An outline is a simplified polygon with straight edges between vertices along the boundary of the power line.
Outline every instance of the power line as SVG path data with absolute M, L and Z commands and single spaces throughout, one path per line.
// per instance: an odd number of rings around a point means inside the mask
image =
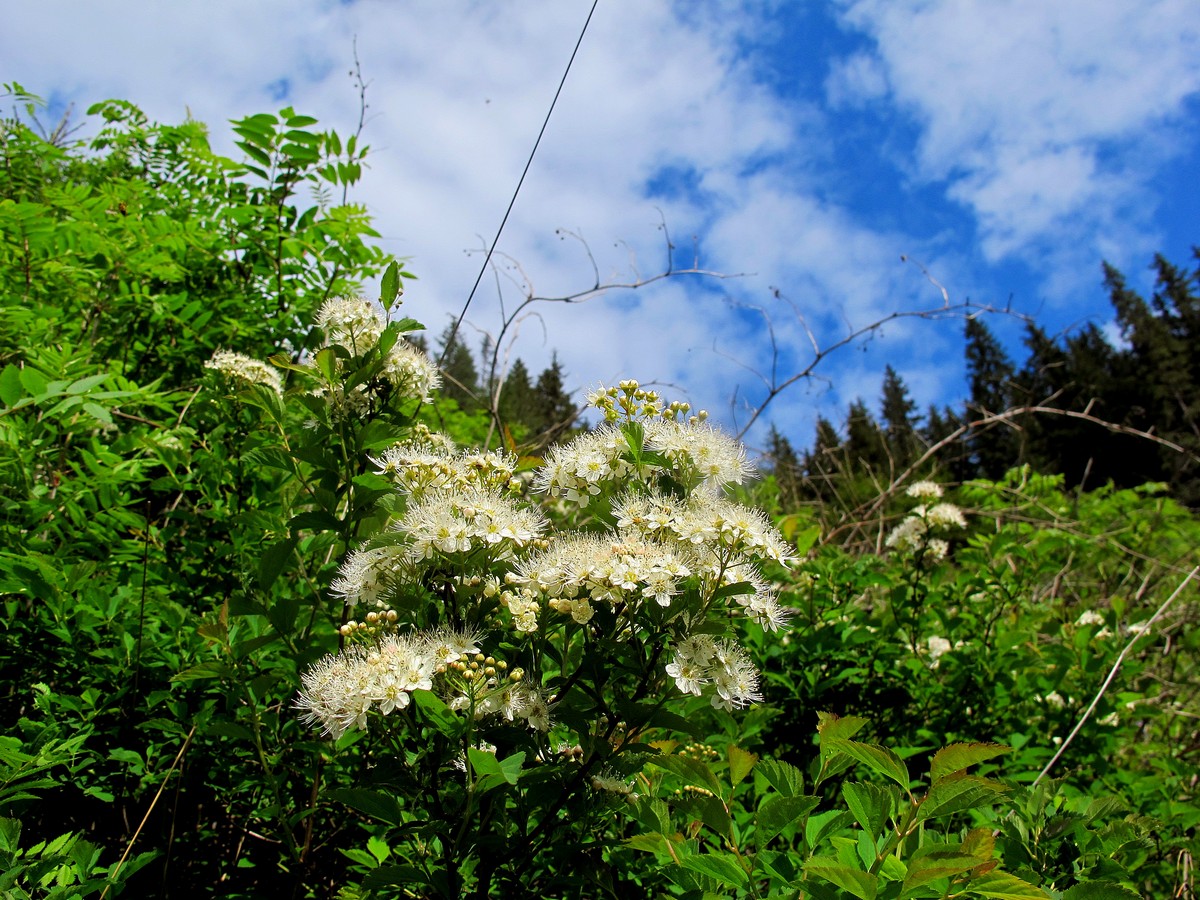
M 587 30 L 599 0 L 593 0 L 592 5 L 567 64 L 533 146 L 501 222 L 485 256 L 483 263 L 466 301 L 447 338 L 438 362 L 439 369 L 442 367 L 468 309 L 487 269 L 492 255 L 518 196 L 544 133 Z

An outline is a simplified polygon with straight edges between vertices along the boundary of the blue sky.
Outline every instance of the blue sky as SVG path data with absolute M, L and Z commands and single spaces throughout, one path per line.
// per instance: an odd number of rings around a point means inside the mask
M 773 360 L 785 379 L 850 331 L 895 311 L 935 308 L 943 285 L 952 301 L 1011 306 L 1054 333 L 1090 321 L 1110 327 L 1112 315 L 1100 284 L 1100 261 L 1107 258 L 1148 289 L 1146 268 L 1158 250 L 1180 264 L 1189 261 L 1200 199 L 1200 23 L 1193 0 L 888 0 L 664 2 L 601 0 L 499 247 L 499 277 L 485 280 L 468 313 L 468 340 L 482 340 L 527 289 L 546 297 L 582 290 L 593 282 L 592 257 L 602 279 L 626 282 L 662 271 L 664 221 L 677 248 L 676 261 L 739 278 L 671 278 L 635 292 L 614 291 L 579 305 L 544 304 L 520 325 L 510 352 L 537 370 L 557 351 L 575 389 L 627 377 L 663 382 L 735 429 L 747 421 Z M 461 308 L 520 173 L 592 0 L 191 2 L 164 4 L 1 1 L 0 77 L 79 110 L 104 97 L 130 99 L 160 122 L 191 115 L 209 123 L 217 149 L 234 153 L 226 119 L 290 105 L 347 134 L 359 114 L 350 69 L 355 43 L 369 86 L 367 139 L 376 152 L 356 198 L 372 209 L 387 248 L 421 277 L 408 292 L 407 312 L 438 330 Z M 818 411 L 836 420 L 857 395 L 876 405 L 884 365 L 900 370 L 919 404 L 958 402 L 963 392 L 961 319 L 895 321 L 865 347 L 842 349 L 820 362 L 817 378 L 780 393 L 765 416 L 804 446 Z M 987 320 L 1021 357 L 1019 319 L 1000 316 Z M 563 228 L 588 242 L 559 238 Z

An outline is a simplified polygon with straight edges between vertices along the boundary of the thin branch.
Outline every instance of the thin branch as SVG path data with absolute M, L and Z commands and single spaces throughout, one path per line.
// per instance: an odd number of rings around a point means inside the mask
M 1064 739 L 1051 759 L 1041 771 L 1029 787 L 1034 787 L 1046 776 L 1087 721 L 1115 677 L 1122 663 L 1137 642 L 1142 636 L 1150 633 L 1151 626 L 1161 618 L 1168 608 L 1200 571 L 1200 566 L 1195 566 L 1145 624 L 1144 628 L 1133 635 L 1118 656 L 1098 691 L 1068 736 Z

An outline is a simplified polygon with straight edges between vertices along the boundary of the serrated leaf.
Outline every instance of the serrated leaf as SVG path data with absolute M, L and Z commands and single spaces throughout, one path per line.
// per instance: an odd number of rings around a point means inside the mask
M 972 870 L 981 865 L 981 860 L 971 855 L 961 853 L 961 848 L 954 846 L 947 848 L 939 847 L 928 853 L 914 856 L 908 860 L 908 870 L 903 882 L 904 890 L 920 886 L 941 878 L 949 878 Z
M 884 787 L 868 783 L 848 782 L 842 786 L 842 793 L 849 809 L 865 832 L 873 837 L 881 834 L 884 825 L 894 808 L 893 795 Z
M 946 776 L 963 770 L 973 765 L 1010 752 L 1012 748 L 994 743 L 956 743 L 943 748 L 936 752 L 930 764 L 930 776 L 931 784 Z
M 993 858 L 995 851 L 995 835 L 991 829 L 986 827 L 980 827 L 971 830 L 965 837 L 962 843 L 962 851 L 982 861 L 987 861 Z
M 970 891 L 983 897 L 995 900 L 1048 900 L 1049 895 L 1042 889 L 1006 872 L 992 871 L 970 881 L 968 886 Z M 1118 900 L 1126 900 L 1123 896 Z
M 866 725 L 868 720 L 858 716 L 850 716 L 840 717 L 830 712 L 818 712 L 818 732 L 824 744 L 825 739 L 837 739 L 848 740 Z
M 771 786 L 785 796 L 793 796 L 801 794 L 803 790 L 803 775 L 797 767 L 783 761 L 772 759 L 764 759 L 759 762 L 756 771 L 764 777 Z
M 748 877 L 745 871 L 739 866 L 731 855 L 710 853 L 708 854 L 687 856 L 681 860 L 681 864 L 688 869 L 715 879 L 724 884 L 739 887 L 747 883 Z
M 821 743 L 822 754 L 828 749 L 831 753 L 843 753 L 893 781 L 906 790 L 909 784 L 909 778 L 906 766 L 894 752 L 878 745 L 839 739 L 830 739 L 823 737 Z
M 720 795 L 720 784 L 708 766 L 697 760 L 687 757 L 676 755 L 662 755 L 649 760 L 650 764 L 666 770 L 676 775 L 683 780 L 685 784 L 706 789 L 715 794 Z
M 786 828 L 809 813 L 819 805 L 819 798 L 807 796 L 774 796 L 764 801 L 754 817 L 758 828 L 756 839 L 757 846 L 761 849 Z
M 727 749 L 727 757 L 729 764 L 729 769 L 731 785 L 736 786 L 748 775 L 758 761 L 758 756 L 731 744 Z
M 1074 886 L 1063 894 L 1062 900 L 1140 900 L 1140 895 L 1118 884 L 1107 882 L 1084 882 Z
M 803 867 L 805 875 L 812 875 L 831 882 L 861 900 L 874 900 L 878 889 L 877 877 L 868 872 L 842 865 L 836 859 L 821 857 L 813 857 Z
M 917 810 L 916 822 L 987 805 L 998 795 L 1006 792 L 1008 788 L 1001 783 L 976 776 L 961 773 L 943 777 L 929 791 Z
M 853 815 L 848 811 L 831 810 L 815 815 L 810 816 L 805 825 L 805 841 L 810 849 L 814 849 L 828 836 L 854 822 Z

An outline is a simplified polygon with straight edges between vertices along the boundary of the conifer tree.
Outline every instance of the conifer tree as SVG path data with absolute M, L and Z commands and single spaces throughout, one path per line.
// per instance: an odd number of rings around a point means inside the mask
M 917 421 L 914 415 L 916 405 L 909 396 L 907 386 L 892 366 L 888 365 L 885 370 L 882 392 L 881 413 L 885 443 L 894 471 L 899 471 L 908 466 L 917 455 L 919 443 L 917 431 Z
M 785 512 L 794 510 L 799 504 L 802 498 L 801 486 L 803 473 L 799 457 L 790 441 L 772 424 L 769 432 L 766 456 L 777 487 L 780 509 Z
M 535 427 L 533 420 L 534 410 L 534 393 L 528 369 L 522 359 L 516 358 L 506 376 L 501 391 L 498 410 L 502 424 L 509 427 L 517 425 L 523 426 L 531 432 Z
M 856 473 L 868 473 L 876 476 L 889 470 L 885 437 L 878 424 L 862 400 L 857 398 L 849 407 L 847 419 L 847 437 L 845 448 L 849 463 Z
M 450 322 L 439 338 L 438 347 L 443 379 L 442 394 L 456 401 L 460 409 L 468 412 L 485 406 L 480 398 L 479 374 L 473 355 L 457 333 L 454 322 Z
M 984 323 L 977 318 L 969 318 L 966 323 L 966 356 L 968 376 L 968 393 L 967 414 L 972 418 L 1003 412 L 1012 405 L 1014 366 L 1001 345 Z M 1019 461 L 1020 448 L 1016 432 L 1013 428 L 1002 425 L 988 428 L 973 429 L 966 437 L 976 475 L 997 480 Z
M 564 369 L 554 353 L 551 365 L 540 374 L 533 389 L 531 421 L 538 449 L 542 449 L 559 439 L 570 430 L 578 414 L 578 410 L 564 385 Z

